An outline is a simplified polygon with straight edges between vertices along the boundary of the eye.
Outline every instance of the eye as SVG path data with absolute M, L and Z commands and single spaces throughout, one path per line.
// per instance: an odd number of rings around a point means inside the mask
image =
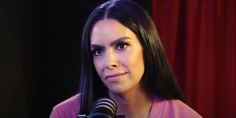
M 118 43 L 116 47 L 117 47 L 117 50 L 122 50 L 128 47 L 128 43 L 124 42 L 119 42 L 121 43 Z
M 103 54 L 104 50 L 101 48 L 96 48 L 92 50 L 93 57 L 94 56 L 99 56 Z

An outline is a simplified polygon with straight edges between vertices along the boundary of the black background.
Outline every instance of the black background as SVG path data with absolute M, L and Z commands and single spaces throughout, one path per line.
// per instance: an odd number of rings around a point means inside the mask
M 80 43 L 82 28 L 89 14 L 94 7 L 105 0 L 26 0 L 1 0 L 0 5 L 0 70 L 0 96 L 0 118 L 48 118 L 52 108 L 55 105 L 76 93 L 78 89 L 79 77 Z M 151 10 L 151 0 L 135 0 L 150 12 Z

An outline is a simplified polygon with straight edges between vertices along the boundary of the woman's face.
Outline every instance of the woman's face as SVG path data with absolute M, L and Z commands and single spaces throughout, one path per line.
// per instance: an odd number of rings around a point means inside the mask
M 104 19 L 106 20 L 101 20 L 96 23 L 92 30 L 91 39 L 91 50 L 93 54 L 93 62 L 96 70 L 100 78 L 103 82 L 110 92 L 116 93 L 120 93 L 120 94 L 128 92 L 135 89 L 140 89 L 140 81 L 143 75 L 144 71 L 144 63 L 142 47 L 139 41 L 134 33 L 129 29 L 120 23 L 116 20 L 110 19 Z

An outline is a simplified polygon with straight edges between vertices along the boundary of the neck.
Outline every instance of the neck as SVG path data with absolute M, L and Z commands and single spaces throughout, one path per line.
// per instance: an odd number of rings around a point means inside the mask
M 152 100 L 148 97 L 147 96 L 143 91 L 135 91 L 137 92 L 132 92 L 124 94 L 118 94 L 110 93 L 110 97 L 114 100 L 116 101 L 118 107 L 117 114 L 120 115 L 125 115 L 126 117 L 127 118 L 148 118 L 149 113 L 152 105 Z

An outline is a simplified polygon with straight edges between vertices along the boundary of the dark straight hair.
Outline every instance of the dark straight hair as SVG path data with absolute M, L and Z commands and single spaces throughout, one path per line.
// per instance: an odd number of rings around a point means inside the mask
M 107 2 L 106 2 L 95 8 L 88 18 L 83 30 L 82 40 L 81 45 L 82 50 L 81 54 L 80 91 L 80 114 L 88 114 L 95 100 L 101 97 L 108 96 L 108 92 L 106 87 L 101 81 L 97 73 L 93 64 L 93 58 L 92 54 L 90 50 L 90 45 L 91 33 L 94 26 L 99 20 L 108 19 L 112 19 L 116 20 L 128 28 L 135 33 L 138 39 L 142 46 L 143 50 L 145 69 L 144 74 L 141 80 L 141 85 L 143 89 L 151 99 L 156 97 L 166 99 L 178 99 L 184 101 L 183 96 L 180 90 L 173 73 L 169 65 L 159 36 L 154 23 L 153 22 L 147 11 L 140 6 L 136 3 L 130 0 L 112 0 Z

